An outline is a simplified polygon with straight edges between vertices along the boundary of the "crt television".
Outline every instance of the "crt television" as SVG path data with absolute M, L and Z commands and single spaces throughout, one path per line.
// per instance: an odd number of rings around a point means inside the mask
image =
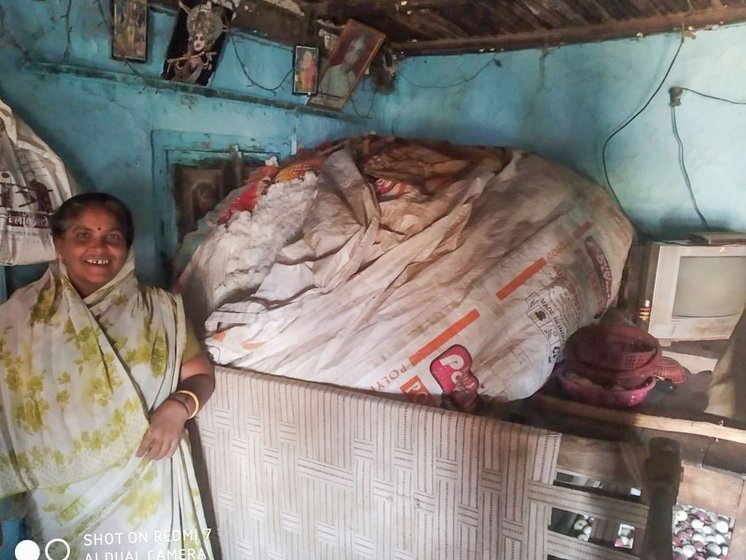
M 746 305 L 746 244 L 713 246 L 696 244 L 688 241 L 672 242 L 657 242 L 647 245 L 642 264 L 642 275 L 638 293 L 640 326 L 664 343 L 676 341 L 728 339 Z

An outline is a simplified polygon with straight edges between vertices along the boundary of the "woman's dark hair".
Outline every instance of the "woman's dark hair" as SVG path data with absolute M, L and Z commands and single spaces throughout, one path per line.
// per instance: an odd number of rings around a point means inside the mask
M 128 249 L 132 246 L 134 235 L 134 228 L 132 214 L 123 202 L 114 196 L 107 193 L 87 193 L 72 197 L 64 202 L 51 217 L 51 230 L 53 238 L 61 238 L 74 221 L 84 210 L 93 207 L 105 208 L 115 216 L 124 235 Z

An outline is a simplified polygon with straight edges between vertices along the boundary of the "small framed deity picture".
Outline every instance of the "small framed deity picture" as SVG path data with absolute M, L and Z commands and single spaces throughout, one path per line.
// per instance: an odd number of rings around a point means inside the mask
M 206 86 L 215 72 L 231 21 L 235 15 L 233 11 L 220 5 L 216 2 L 196 0 L 179 0 L 179 12 L 167 51 L 162 77 L 169 80 Z
M 316 93 L 317 89 L 318 65 L 318 60 L 319 52 L 317 48 L 309 46 L 296 45 L 294 49 L 293 70 L 293 94 L 300 95 L 311 95 Z
M 385 35 L 377 30 L 350 19 L 346 24 L 331 51 L 321 72 L 317 94 L 309 100 L 307 105 L 341 110 L 364 74 L 384 41 Z
M 112 0 L 112 57 L 116 59 L 145 62 L 147 58 L 148 12 L 148 0 Z

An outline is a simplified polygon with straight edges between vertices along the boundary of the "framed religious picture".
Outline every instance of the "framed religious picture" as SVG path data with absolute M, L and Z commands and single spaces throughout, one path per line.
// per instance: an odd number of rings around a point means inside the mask
M 314 47 L 298 45 L 294 47 L 293 70 L 293 94 L 300 95 L 311 95 L 316 93 L 317 89 L 318 65 L 318 49 Z
M 111 4 L 112 14 L 112 57 L 117 59 L 143 62 L 147 60 L 148 5 L 148 0 L 112 0 Z
M 177 165 L 175 176 L 177 196 L 176 203 L 178 214 L 178 233 L 180 241 L 187 232 L 197 229 L 197 222 L 216 206 L 227 194 L 229 190 L 229 182 L 227 178 L 228 169 L 222 165 L 207 168 L 183 165 Z
M 316 95 L 310 98 L 308 105 L 313 106 L 341 110 L 346 103 L 355 87 L 367 70 L 371 62 L 385 39 L 385 35 L 373 28 L 350 19 L 345 26 L 330 53 L 321 72 Z
M 209 1 L 179 0 L 179 12 L 168 48 L 162 76 L 170 80 L 202 85 L 207 85 L 215 71 L 230 22 L 234 15 L 233 11 Z

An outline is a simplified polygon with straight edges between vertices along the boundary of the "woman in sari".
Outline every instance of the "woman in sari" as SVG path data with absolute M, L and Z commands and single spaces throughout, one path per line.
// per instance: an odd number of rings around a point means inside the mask
M 52 546 L 76 559 L 118 559 L 213 558 L 184 425 L 213 393 L 214 385 L 213 369 L 186 323 L 181 298 L 160 289 L 140 285 L 134 275 L 132 216 L 117 198 L 103 193 L 75 196 L 64 203 L 52 218 L 52 230 L 58 257 L 40 280 L 16 292 L 0 309 L 0 498 L 23 495 L 26 502 L 26 517 L 33 540 L 42 545 L 56 539 Z

